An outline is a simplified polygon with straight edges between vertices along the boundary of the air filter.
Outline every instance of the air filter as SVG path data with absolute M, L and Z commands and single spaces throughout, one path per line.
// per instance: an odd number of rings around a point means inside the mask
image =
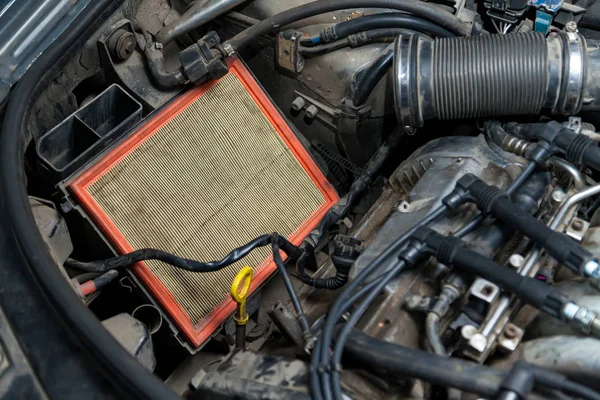
M 172 102 L 73 180 L 68 186 L 95 223 L 120 253 L 127 253 L 140 248 L 153 247 L 185 257 L 205 261 L 220 259 L 231 250 L 263 234 L 277 232 L 298 244 L 337 199 L 335 192 L 284 120 L 239 59 L 230 64 L 230 72 L 220 80 L 192 89 Z M 251 291 L 256 290 L 276 269 L 267 247 L 254 252 L 236 264 L 214 273 L 195 273 L 178 269 L 158 261 L 135 264 L 133 271 L 148 291 L 194 347 L 200 347 L 233 313 L 235 306 L 228 294 L 232 279 L 245 264 L 254 267 L 254 278 Z

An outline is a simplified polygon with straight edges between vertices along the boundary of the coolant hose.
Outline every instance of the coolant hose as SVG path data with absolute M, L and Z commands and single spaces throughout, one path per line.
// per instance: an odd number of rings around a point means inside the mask
M 447 30 L 435 24 L 425 20 L 408 15 L 399 13 L 379 13 L 381 14 L 370 15 L 342 22 L 322 30 L 318 38 L 308 39 L 303 39 L 302 44 L 307 44 L 306 41 L 313 43 L 329 43 L 349 36 L 361 32 L 384 28 L 401 28 L 408 29 L 424 33 L 430 36 L 441 37 L 454 37 L 455 35 Z
M 394 90 L 397 117 L 402 126 L 412 129 L 422 127 L 425 121 L 431 119 L 447 120 L 512 115 L 537 115 L 544 109 L 559 115 L 573 115 L 584 109 L 597 109 L 600 105 L 600 82 L 594 78 L 593 71 L 600 71 L 600 58 L 597 41 L 586 41 L 583 36 L 575 33 L 561 34 L 547 38 L 540 32 L 499 35 L 487 35 L 426 41 L 418 36 L 400 36 L 396 42 L 394 66 Z
M 464 23 L 454 15 L 436 6 L 417 0 L 319 0 L 295 7 L 266 19 L 243 31 L 224 43 L 224 48 L 231 53 L 241 50 L 251 42 L 262 35 L 276 31 L 289 24 L 314 16 L 334 11 L 361 8 L 379 8 L 395 10 L 405 12 L 432 22 L 457 35 L 464 36 L 471 33 L 471 25 Z

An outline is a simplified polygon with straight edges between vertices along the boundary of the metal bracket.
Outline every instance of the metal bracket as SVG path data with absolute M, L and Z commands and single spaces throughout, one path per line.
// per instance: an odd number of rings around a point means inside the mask
M 277 66 L 283 70 L 290 72 L 293 74 L 299 74 L 304 68 L 304 58 L 300 52 L 300 40 L 305 35 L 301 32 L 290 30 L 280 32 L 275 43 L 275 51 Z
M 299 53 L 300 41 L 303 36 L 302 32 L 291 30 L 287 30 L 279 33 L 276 42 L 276 62 L 278 67 L 294 74 L 298 74 L 303 70 L 305 63 L 304 57 Z

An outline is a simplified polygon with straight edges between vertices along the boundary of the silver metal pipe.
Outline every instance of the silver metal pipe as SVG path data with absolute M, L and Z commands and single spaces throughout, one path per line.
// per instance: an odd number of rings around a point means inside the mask
M 165 45 L 179 37 L 196 29 L 216 18 L 244 2 L 246 0 L 197 0 L 179 19 L 169 24 L 160 30 L 156 36 L 157 41 Z
M 563 221 L 568 212 L 575 206 L 585 200 L 591 197 L 600 193 L 600 185 L 595 185 L 579 192 L 571 196 L 563 203 L 550 224 L 550 229 L 556 230 L 560 225 Z
M 570 174 L 573 180 L 573 185 L 576 190 L 581 190 L 585 185 L 584 179 L 581 173 L 575 166 L 568 162 L 562 159 L 556 157 L 552 157 L 548 160 L 551 164 L 562 169 L 566 172 Z

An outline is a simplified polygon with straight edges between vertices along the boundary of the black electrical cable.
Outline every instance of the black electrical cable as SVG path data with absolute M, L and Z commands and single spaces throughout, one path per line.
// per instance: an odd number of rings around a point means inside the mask
M 306 38 L 301 40 L 301 44 L 305 46 L 311 46 L 320 43 L 330 43 L 358 33 L 376 29 L 389 28 L 401 28 L 408 29 L 424 33 L 430 36 L 443 37 L 455 37 L 453 33 L 431 22 L 410 15 L 399 13 L 386 13 L 364 16 L 339 23 L 331 27 L 324 29 L 318 37 Z
M 516 191 L 535 170 L 537 166 L 537 162 L 531 161 L 527 166 L 521 173 L 511 184 L 507 189 L 506 193 L 510 195 L 514 194 Z M 466 224 L 453 235 L 460 238 L 474 231 L 485 218 L 483 214 L 479 213 L 475 216 Z
M 273 259 L 281 275 L 291 300 L 293 306 L 295 310 L 297 319 L 301 328 L 305 340 L 308 340 L 312 335 L 310 326 L 294 288 L 286 269 L 280 253 L 280 249 L 279 240 L 273 240 L 272 243 Z
M 315 345 L 322 347 L 317 353 L 321 357 L 311 357 L 311 370 L 316 371 L 329 378 L 327 370 L 329 367 L 329 346 L 332 341 L 333 333 L 337 322 L 347 309 L 353 305 L 349 300 L 357 300 L 353 295 L 356 289 L 370 276 L 395 254 L 397 254 L 405 245 L 407 240 L 416 230 L 419 226 L 423 226 L 435 221 L 447 212 L 446 206 L 441 205 L 390 245 L 367 266 L 344 290 L 337 298 L 332 307 L 329 313 L 320 337 Z M 318 388 L 319 390 L 312 393 L 313 397 L 318 400 L 322 398 L 326 394 L 322 392 L 320 385 L 316 385 L 311 381 L 311 388 Z M 331 397 L 329 391 L 327 399 Z
M 303 254 L 297 258 L 296 269 L 296 275 L 302 282 L 310 286 L 332 290 L 338 289 L 345 285 L 348 279 L 348 270 L 338 270 L 335 277 L 321 279 L 312 277 L 307 274 L 305 270 L 305 263 L 308 257 L 313 254 L 314 250 L 320 242 L 326 231 L 333 226 L 345 216 L 363 192 L 377 175 L 379 170 L 385 161 L 399 142 L 402 135 L 400 130 L 395 130 L 388 139 L 378 150 L 367 164 L 362 173 L 352 184 L 347 194 L 340 199 L 334 206 L 330 208 L 321 220 L 316 228 L 305 237 L 300 247 L 303 251 Z
M 282 27 L 301 20 L 317 15 L 339 10 L 362 8 L 379 8 L 396 10 L 408 13 L 432 22 L 459 36 L 467 36 L 470 32 L 470 27 L 455 16 L 433 5 L 415 0 L 319 0 L 290 9 L 268 18 L 245 30 L 223 44 L 225 48 L 230 48 L 234 51 L 238 51 L 260 36 L 278 30 Z
M 317 46 L 311 47 L 299 47 L 299 53 L 308 58 L 314 57 L 329 53 L 346 47 L 350 46 L 350 43 L 347 38 L 345 38 L 333 42 Z
M 341 369 L 341 359 L 343 352 L 343 347 L 348 337 L 360 319 L 368 309 L 377 296 L 379 296 L 384 287 L 401 273 L 407 265 L 404 261 L 399 261 L 364 298 L 356 309 L 352 313 L 348 320 L 343 326 L 340 333 L 338 334 L 330 362 L 331 368 L 331 384 L 334 399 L 342 399 L 340 379 Z M 328 389 L 329 381 L 323 376 L 322 383 L 325 393 Z
M 266 246 L 275 242 L 289 255 L 297 258 L 300 254 L 300 250 L 284 238 L 276 234 L 259 236 L 248 243 L 233 250 L 221 260 L 208 262 L 201 262 L 194 260 L 182 258 L 167 252 L 156 249 L 139 249 L 127 254 L 99 261 L 86 262 L 82 262 L 70 259 L 65 262 L 65 266 L 75 270 L 86 272 L 103 272 L 114 269 L 127 267 L 141 261 L 152 260 L 158 260 L 182 269 L 194 272 L 210 272 L 217 271 L 236 262 L 258 247 Z
M 380 42 L 384 39 L 388 39 L 384 42 L 392 43 L 398 35 L 411 35 L 418 34 L 422 37 L 428 40 L 433 40 L 432 38 L 422 33 L 413 30 L 398 28 L 384 28 L 382 29 L 376 29 L 358 33 L 348 36 L 348 38 L 341 39 L 334 42 L 313 46 L 301 46 L 299 50 L 300 53 L 307 58 L 317 57 L 346 47 L 354 48 L 376 42 Z
M 112 381 L 125 393 L 133 398 L 154 399 L 174 399 L 178 397 L 123 348 L 102 326 L 97 319 L 83 304 L 60 272 L 38 230 L 29 205 L 25 183 L 24 152 L 29 139 L 27 128 L 34 105 L 40 94 L 70 58 L 76 55 L 80 47 L 101 25 L 121 2 L 109 0 L 97 0 L 90 3 L 51 46 L 38 57 L 11 92 L 4 120 L 0 142 L 0 167 L 2 196 L 7 212 L 6 228 L 11 229 L 20 247 L 19 251 L 27 262 L 23 267 L 28 268 L 67 329 L 71 332 L 71 340 L 78 341 L 87 349 L 100 368 L 101 373 Z
M 405 241 L 418 229 L 422 226 L 425 226 L 445 214 L 446 208 L 442 205 L 426 218 L 412 228 L 404 235 L 396 241 L 368 265 L 346 289 L 339 296 L 331 310 L 328 317 L 320 339 L 317 344 L 322 346 L 320 352 L 321 360 L 317 363 L 314 358 L 311 361 L 311 368 L 318 368 L 322 365 L 322 374 L 326 378 L 327 372 L 327 368 L 331 363 L 328 358 L 333 357 L 341 360 L 341 354 L 337 355 L 334 349 L 334 354 L 330 356 L 328 352 L 329 344 L 331 342 L 332 332 L 336 322 L 340 317 L 353 304 L 345 301 L 348 296 L 347 291 L 352 292 L 370 275 L 371 269 L 377 269 L 377 265 L 385 265 L 384 261 L 389 258 L 391 254 L 397 253 L 402 247 Z M 511 185 L 508 190 L 510 193 L 514 193 L 532 173 L 536 166 L 536 162 L 531 162 L 528 166 Z M 342 394 L 339 384 L 338 365 L 333 365 L 334 374 L 333 389 L 336 395 Z M 338 336 L 338 341 L 342 342 L 346 338 Z M 326 385 L 323 389 L 325 391 L 330 389 L 330 385 Z M 483 219 L 482 217 L 474 226 L 476 227 Z M 338 347 L 338 352 L 341 353 L 339 347 L 343 347 L 343 343 Z M 473 220 L 479 220 L 476 216 Z M 392 248 L 396 248 L 395 252 Z

